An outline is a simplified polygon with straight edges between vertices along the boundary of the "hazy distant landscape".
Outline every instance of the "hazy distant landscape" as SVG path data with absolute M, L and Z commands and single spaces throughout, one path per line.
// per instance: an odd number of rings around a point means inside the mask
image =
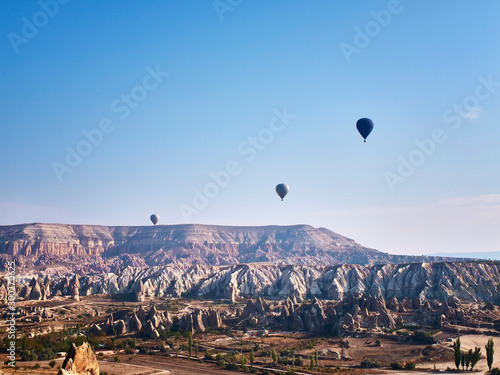
M 496 260 L 500 260 L 500 251 L 492 252 L 483 252 L 480 251 L 476 252 L 469 252 L 447 253 L 437 253 L 429 254 L 429 256 L 449 257 L 462 258 L 486 259 Z

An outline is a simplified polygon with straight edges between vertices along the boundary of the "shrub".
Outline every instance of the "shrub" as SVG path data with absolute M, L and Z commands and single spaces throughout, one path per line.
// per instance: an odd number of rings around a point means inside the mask
M 129 347 L 128 347 L 125 349 L 125 353 L 128 354 L 133 354 L 133 349 Z
M 416 366 L 416 363 L 414 362 L 406 362 L 404 368 L 406 370 L 414 370 Z
M 218 366 L 223 367 L 225 367 L 226 362 L 225 361 L 223 358 L 217 359 L 217 362 L 216 362 Z
M 116 356 L 115 358 L 114 356 L 114 361 L 117 362 L 121 362 L 120 358 Z
M 395 362 L 390 364 L 391 369 L 397 370 L 401 370 L 403 369 L 403 365 L 402 364 L 398 362 Z
M 51 360 L 49 363 L 49 366 L 52 368 L 54 368 L 56 365 L 57 364 L 55 360 Z
M 239 365 L 238 365 L 234 363 L 227 363 L 225 366 L 226 369 L 231 370 L 238 370 L 240 369 Z
M 368 368 L 380 368 L 381 366 L 380 362 L 378 361 L 374 361 L 370 359 L 366 359 L 361 362 L 361 367 Z
M 224 333 L 228 336 L 230 337 L 234 337 L 234 333 L 233 335 L 231 328 L 229 327 L 230 326 L 226 327 L 226 329 Z
M 35 369 L 39 369 L 41 367 L 40 364 L 36 363 L 33 367 Z
M 300 367 L 304 365 L 304 360 L 300 355 L 295 361 L 295 365 Z
M 494 375 L 500 375 L 500 369 L 498 368 L 494 368 L 491 370 L 491 374 Z
M 427 344 L 431 344 L 435 343 L 435 340 L 432 334 L 421 330 L 416 330 L 412 336 L 415 342 L 418 343 Z
M 36 353 L 33 352 L 35 351 L 23 350 L 21 354 L 21 360 L 24 361 L 34 361 L 38 360 L 38 357 Z
M 56 356 L 56 354 L 51 350 L 53 349 L 49 348 L 43 351 L 39 354 L 39 359 L 42 360 L 51 360 L 55 358 Z
M 212 354 L 210 353 L 209 353 L 207 349 L 205 349 L 205 353 L 204 355 L 205 359 L 213 360 L 214 358 Z

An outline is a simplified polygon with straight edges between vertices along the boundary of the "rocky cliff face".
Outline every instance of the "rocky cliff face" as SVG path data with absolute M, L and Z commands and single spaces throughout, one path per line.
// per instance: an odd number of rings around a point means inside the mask
M 139 268 L 127 267 L 119 271 L 119 274 L 111 273 L 90 276 L 40 277 L 18 284 L 20 298 L 38 300 L 47 299 L 51 296 L 61 295 L 77 299 L 83 296 L 98 294 L 128 294 L 137 301 L 144 301 L 156 297 L 176 297 L 181 295 L 230 299 L 234 300 L 240 297 L 269 297 L 281 299 L 292 298 L 298 302 L 315 297 L 328 300 L 343 301 L 350 298 L 370 295 L 376 297 L 382 296 L 387 301 L 420 298 L 445 302 L 453 297 L 460 300 L 490 302 L 500 305 L 500 262 L 464 262 L 446 263 L 437 263 L 386 264 L 371 266 L 349 265 L 340 265 L 329 267 L 295 266 L 282 266 L 266 264 L 254 264 L 231 266 L 189 266 L 174 264 L 163 267 Z
M 236 227 L 201 225 L 187 225 L 132 227 L 116 227 L 35 223 L 12 226 L 0 226 L 0 253 L 4 262 L 10 256 L 15 256 L 19 267 L 49 266 L 57 264 L 74 265 L 87 274 L 89 270 L 98 271 L 108 271 L 128 265 L 138 267 L 163 265 L 171 263 L 210 265 L 225 265 L 258 262 L 269 262 L 277 264 L 331 265 L 345 263 L 366 265 L 383 262 L 403 263 L 413 261 L 436 260 L 441 258 L 432 258 L 391 255 L 361 246 L 352 240 L 323 228 L 315 228 L 305 225 L 253 227 Z
M 158 311 L 152 302 L 148 310 L 142 307 L 133 312 L 126 310 L 108 317 L 91 328 L 95 335 L 115 329 L 118 334 L 143 331 L 147 337 L 157 338 L 167 331 L 176 319 L 181 329 L 192 332 L 203 332 L 208 328 L 219 328 L 225 324 L 235 324 L 240 327 L 315 332 L 354 332 L 396 328 L 409 325 L 438 326 L 450 331 L 463 327 L 500 330 L 500 262 L 458 262 L 454 263 L 431 263 L 393 264 L 372 266 L 340 265 L 331 267 L 285 266 L 258 264 L 230 266 L 189 266 L 172 264 L 164 267 L 152 267 L 147 269 L 128 267 L 118 272 L 87 276 L 74 275 L 61 277 L 42 276 L 17 282 L 19 300 L 46 300 L 60 296 L 76 300 L 92 294 L 123 294 L 136 301 L 145 301 L 183 295 L 190 298 L 223 299 L 246 302 L 245 306 L 220 311 L 189 306 L 172 318 L 167 311 Z M 37 317 L 37 321 L 55 319 L 52 311 L 23 311 Z M 0 279 L 0 299 L 6 299 L 6 279 Z

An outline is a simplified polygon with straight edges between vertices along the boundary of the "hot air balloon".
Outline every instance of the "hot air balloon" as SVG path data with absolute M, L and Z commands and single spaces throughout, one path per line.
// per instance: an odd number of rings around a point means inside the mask
M 159 215 L 155 214 L 152 214 L 150 217 L 151 222 L 155 225 L 157 224 L 160 218 Z
M 290 189 L 289 190 L 289 186 L 283 183 L 276 185 L 276 191 L 277 193 L 280 197 L 283 202 L 283 199 L 288 193 Z
M 364 139 L 364 142 L 366 142 L 366 139 L 373 129 L 374 125 L 372 120 L 368 118 L 362 118 L 357 121 L 356 126 L 356 127 L 358 131 Z

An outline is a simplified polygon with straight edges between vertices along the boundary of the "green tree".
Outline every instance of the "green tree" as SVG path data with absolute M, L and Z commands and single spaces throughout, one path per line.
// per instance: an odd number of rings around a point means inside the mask
M 475 365 L 479 362 L 481 355 L 481 350 L 479 347 L 475 347 L 474 351 L 472 351 L 472 348 L 469 352 L 470 357 L 470 361 L 471 371 L 472 371 Z
M 194 345 L 195 353 L 197 359 L 198 359 L 199 345 L 197 341 Z
M 454 356 L 455 364 L 458 371 L 460 366 L 462 357 L 461 346 L 460 337 L 456 337 L 458 338 L 453 342 Z
M 318 366 L 319 360 L 318 354 L 318 350 L 316 349 L 314 357 L 315 363 L 315 367 Z
M 28 338 L 26 334 L 24 334 L 22 340 L 22 350 L 27 350 L 28 340 Z
M 310 371 L 314 371 L 314 358 L 313 356 L 309 356 L 309 360 L 310 364 L 309 365 L 309 369 Z
M 246 363 L 246 359 L 244 355 L 241 355 L 241 358 L 240 363 L 242 368 L 244 368 Z
M 252 367 L 253 367 L 253 365 L 255 357 L 253 347 L 250 351 L 249 360 Z
M 485 345 L 486 352 L 487 364 L 489 368 L 490 372 L 491 371 L 493 362 L 494 348 L 494 343 L 493 339 L 489 339 L 486 346 Z
M 466 355 L 463 350 L 462 352 L 461 350 L 461 362 L 462 370 L 465 370 L 465 365 Z
M 470 363 L 472 352 L 472 350 L 469 350 L 468 353 L 463 353 L 463 356 L 465 359 L 465 368 L 467 371 L 470 365 Z M 463 367 L 464 369 L 464 366 L 462 366 Z
M 276 365 L 278 357 L 278 356 L 275 349 L 273 348 L 271 353 L 273 364 Z

